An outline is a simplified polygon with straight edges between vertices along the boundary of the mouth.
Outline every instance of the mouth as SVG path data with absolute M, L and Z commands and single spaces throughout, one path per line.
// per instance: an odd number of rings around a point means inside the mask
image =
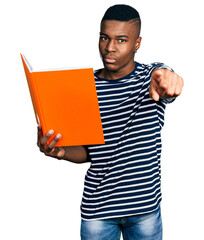
M 116 59 L 115 58 L 106 56 L 107 57 L 103 57 L 104 62 L 107 63 L 112 64 L 116 62 Z

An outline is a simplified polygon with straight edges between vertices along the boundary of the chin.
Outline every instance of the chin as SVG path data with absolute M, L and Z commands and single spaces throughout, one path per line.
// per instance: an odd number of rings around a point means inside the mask
M 118 66 L 117 66 L 113 64 L 102 63 L 104 64 L 104 68 L 110 71 L 115 72 L 119 69 Z

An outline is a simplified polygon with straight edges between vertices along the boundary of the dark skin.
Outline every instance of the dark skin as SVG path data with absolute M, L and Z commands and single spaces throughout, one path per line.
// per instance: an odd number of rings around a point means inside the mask
M 39 147 L 40 151 L 44 153 L 47 156 L 53 157 L 58 159 L 61 160 L 67 160 L 71 162 L 77 163 L 81 163 L 88 162 L 90 161 L 88 157 L 87 151 L 85 147 L 83 146 L 70 146 L 60 147 L 56 147 L 56 145 L 59 141 L 61 138 L 61 134 L 57 134 L 54 138 L 50 143 L 49 146 L 47 143 L 54 133 L 53 130 L 49 130 L 43 137 L 43 134 L 42 129 L 40 125 L 38 125 L 38 133 L 37 146 Z
M 104 69 L 97 75 L 102 78 L 113 80 L 121 78 L 127 75 L 133 71 L 135 66 L 134 56 L 136 51 L 140 48 L 141 38 L 139 35 L 140 31 L 140 26 L 136 20 L 132 20 L 128 22 L 123 22 L 112 20 L 106 20 L 101 23 L 99 45 L 99 49 L 104 66 Z M 49 130 L 43 137 L 42 129 L 40 125 L 38 127 L 38 139 L 37 144 L 41 152 L 42 152 L 47 156 L 54 157 L 54 158 L 67 160 L 76 163 L 80 163 L 89 162 L 90 160 L 85 146 L 78 146 L 56 147 L 56 145 L 61 138 L 61 134 L 57 134 L 52 141 L 48 145 L 47 143 L 54 133 L 54 130 Z M 149 94 L 156 102 L 161 98 L 166 99 L 179 96 L 181 93 L 183 86 L 183 80 L 181 77 L 167 69 L 155 69 L 151 75 L 151 81 L 149 89 Z
M 104 66 L 103 71 L 98 76 L 106 79 L 110 79 L 114 80 L 125 76 L 134 70 L 135 65 L 134 58 L 135 52 L 139 49 L 141 41 L 141 37 L 139 37 L 139 28 L 135 22 L 123 22 L 106 20 L 102 22 L 101 27 L 99 43 L 99 49 Z

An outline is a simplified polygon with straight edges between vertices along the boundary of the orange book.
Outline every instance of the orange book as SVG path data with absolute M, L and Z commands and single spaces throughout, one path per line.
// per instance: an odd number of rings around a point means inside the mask
M 93 68 L 59 70 L 55 70 L 33 71 L 31 66 L 23 55 L 21 53 L 21 56 L 25 72 L 32 101 L 37 123 L 40 123 L 44 134 L 51 129 L 55 130 L 55 134 L 60 133 L 62 137 L 56 146 L 92 145 L 93 144 L 105 144 L 100 114 L 94 77 Z

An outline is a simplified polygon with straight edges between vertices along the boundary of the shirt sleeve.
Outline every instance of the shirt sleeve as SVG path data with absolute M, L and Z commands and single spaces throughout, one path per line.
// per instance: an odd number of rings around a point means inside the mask
M 161 129 L 164 125 L 165 115 L 166 106 L 168 103 L 172 103 L 175 99 L 176 98 L 167 99 L 163 99 L 160 97 L 159 101 L 155 102 L 156 104 L 157 111 L 158 117 L 160 127 Z M 163 63 L 156 62 L 149 65 L 150 69 L 149 67 L 150 80 L 151 82 L 151 75 L 154 70 L 159 68 L 164 69 L 168 69 L 173 72 L 174 72 L 174 70 L 168 66 Z
M 163 63 L 157 62 L 153 63 L 151 65 L 152 69 L 151 67 L 151 73 L 156 69 L 160 68 L 161 69 L 168 69 L 173 72 L 175 71 L 172 69 L 172 68 L 168 66 Z M 160 101 L 164 104 L 166 104 L 171 103 L 175 101 L 176 97 L 171 98 L 167 99 L 160 98 L 159 102 Z

